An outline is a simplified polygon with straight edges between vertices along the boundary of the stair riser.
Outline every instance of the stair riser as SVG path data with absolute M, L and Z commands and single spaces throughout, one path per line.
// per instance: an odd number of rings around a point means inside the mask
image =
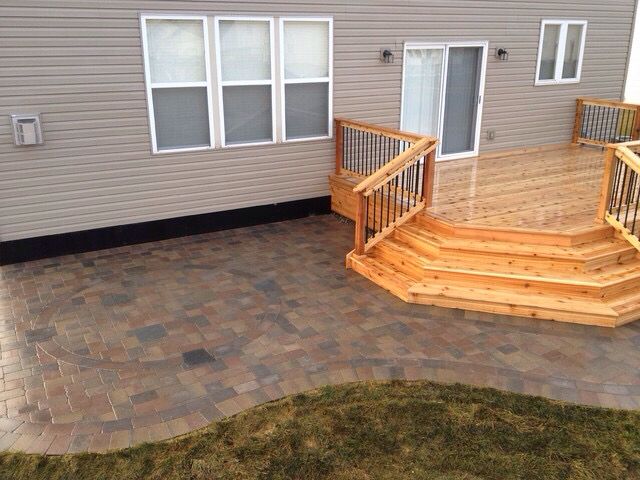
M 415 249 L 417 253 L 431 257 L 437 257 L 440 253 L 441 249 L 439 245 L 416 238 L 415 236 L 409 233 L 402 230 L 401 227 L 394 232 L 395 238 L 409 245 Z
M 376 269 L 372 268 L 368 265 L 354 258 L 348 261 L 348 266 L 356 272 L 362 275 L 386 290 L 390 292 L 405 301 L 408 301 L 407 286 L 400 283 L 391 275 L 388 275 Z
M 602 290 L 598 287 L 546 281 L 543 279 L 539 280 L 523 279 L 506 277 L 495 274 L 484 272 L 477 274 L 462 272 L 441 270 L 423 269 L 422 279 L 426 281 L 429 279 L 440 280 L 448 280 L 467 283 L 471 286 L 491 286 L 503 288 L 512 288 L 520 293 L 528 291 L 534 293 L 563 294 L 577 296 L 587 298 L 599 298 Z
M 627 248 L 629 249 L 624 249 L 620 252 L 616 252 L 598 257 L 591 260 L 587 260 L 584 265 L 585 272 L 587 271 L 619 263 L 623 263 L 634 259 L 637 253 L 636 248 Z
M 612 327 L 616 326 L 618 319 L 614 316 L 597 315 L 578 313 L 567 311 L 550 310 L 517 305 L 499 304 L 474 300 L 451 298 L 418 294 L 409 294 L 409 302 L 418 304 L 439 306 L 449 308 L 456 308 L 491 313 L 529 317 L 543 319 L 608 327 Z
M 609 299 L 615 298 L 617 296 L 632 292 L 633 291 L 640 291 L 640 275 L 636 276 L 638 277 L 634 277 L 617 282 L 613 285 L 604 287 L 602 290 L 602 297 Z
M 519 291 L 529 291 L 555 294 L 559 293 L 573 295 L 588 298 L 600 298 L 603 294 L 599 287 L 593 286 L 578 285 L 567 283 L 550 282 L 543 279 L 539 280 L 512 278 L 486 272 L 479 273 L 450 271 L 426 267 L 415 261 L 414 257 L 399 254 L 396 250 L 380 242 L 375 250 L 375 256 L 382 262 L 390 265 L 402 272 L 418 280 L 423 279 L 437 279 L 467 282 L 471 285 L 483 285 L 513 288 Z
M 393 249 L 387 246 L 383 243 L 380 243 L 375 250 L 375 256 L 383 262 L 390 265 L 409 276 L 418 280 L 422 277 L 423 271 L 423 267 L 419 264 L 414 262 L 410 256 L 401 256 Z

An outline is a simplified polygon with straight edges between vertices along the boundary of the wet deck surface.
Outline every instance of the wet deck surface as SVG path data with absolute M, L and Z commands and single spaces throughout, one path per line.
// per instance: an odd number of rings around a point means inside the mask
M 593 226 L 597 208 L 604 165 L 604 154 L 601 148 L 565 145 L 551 150 L 527 153 L 516 153 L 502 157 L 494 158 L 489 154 L 475 158 L 441 162 L 437 163 L 434 190 L 434 205 L 429 211 L 453 222 L 465 224 L 495 227 L 510 227 L 557 231 L 570 233 Z

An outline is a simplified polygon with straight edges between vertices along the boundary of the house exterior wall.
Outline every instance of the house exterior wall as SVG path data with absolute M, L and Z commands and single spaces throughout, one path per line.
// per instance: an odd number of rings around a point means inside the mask
M 400 122 L 402 55 L 404 41 L 487 40 L 489 48 L 480 151 L 569 141 L 577 95 L 619 99 L 622 93 L 635 0 L 530 1 L 446 0 L 401 1 L 389 0 L 264 1 L 148 0 L 2 0 L 0 10 L 0 241 L 5 241 L 302 199 L 328 195 L 327 175 L 333 170 L 334 146 L 330 140 L 152 155 L 146 103 L 139 13 L 234 14 L 332 16 L 334 20 L 334 115 L 398 127 Z M 533 87 L 541 19 L 583 19 L 589 21 L 581 83 Z M 39 147 L 13 146 L 9 114 L 41 112 L 45 143 Z M 393 64 L 379 62 L 380 48 L 390 48 L 396 57 Z M 508 62 L 493 58 L 495 47 L 506 47 L 510 54 Z M 486 130 L 495 130 L 495 140 L 486 140 Z

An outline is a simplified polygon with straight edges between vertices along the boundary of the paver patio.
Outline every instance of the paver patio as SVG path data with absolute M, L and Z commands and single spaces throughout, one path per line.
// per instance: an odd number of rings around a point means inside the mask
M 630 324 L 616 330 L 407 304 L 344 267 L 344 257 L 352 245 L 353 225 L 328 215 L 2 267 L 0 271 L 0 338 L 2 377 L 0 384 L 0 448 L 54 454 L 84 451 L 100 451 L 169 438 L 201 427 L 214 420 L 289 394 L 324 385 L 360 380 L 400 378 L 470 383 L 587 404 L 636 409 L 640 403 L 640 325 Z

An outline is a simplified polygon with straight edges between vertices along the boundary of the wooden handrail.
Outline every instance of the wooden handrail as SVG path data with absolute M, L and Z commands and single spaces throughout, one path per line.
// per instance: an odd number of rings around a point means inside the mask
M 437 143 L 430 143 L 426 149 L 418 149 L 414 147 L 405 152 L 413 152 L 412 158 L 402 163 L 394 170 L 389 171 L 385 174 L 380 170 L 366 180 L 373 179 L 378 181 L 367 188 L 364 192 L 364 196 L 369 196 L 374 191 L 387 183 L 400 174 L 407 168 L 417 162 L 423 157 L 436 150 Z M 396 157 L 397 160 L 400 157 Z
M 615 153 L 616 157 L 623 161 L 632 169 L 637 173 L 640 174 L 640 157 L 626 146 L 620 146 L 616 148 Z
M 625 137 L 634 140 L 640 139 L 640 104 L 612 100 L 600 99 L 589 97 L 577 97 L 576 102 L 576 109 L 574 125 L 572 135 L 572 143 L 605 146 L 612 141 L 616 142 Z
M 430 138 L 433 140 L 437 140 L 434 138 L 425 136 L 388 127 L 381 126 L 361 121 L 359 121 L 337 117 L 333 120 L 337 124 L 365 132 L 387 136 L 409 142 L 415 142 L 425 138 Z
M 607 149 L 600 198 L 596 220 L 601 223 L 607 222 L 614 227 L 619 234 L 640 251 L 640 226 L 638 217 L 640 196 L 640 156 L 628 147 L 640 146 L 640 141 L 618 143 L 616 144 L 608 144 Z
M 634 110 L 640 107 L 640 104 L 615 100 L 600 99 L 592 97 L 578 97 L 578 100 L 585 104 L 612 107 L 626 109 L 630 110 Z
M 435 147 L 436 143 L 429 138 L 423 138 L 412 147 L 406 150 L 396 157 L 390 162 L 383 166 L 373 174 L 365 179 L 354 187 L 353 191 L 357 193 L 366 191 L 388 178 L 404 166 L 409 161 L 414 159 L 422 152 L 426 152 L 426 150 L 432 146 Z

